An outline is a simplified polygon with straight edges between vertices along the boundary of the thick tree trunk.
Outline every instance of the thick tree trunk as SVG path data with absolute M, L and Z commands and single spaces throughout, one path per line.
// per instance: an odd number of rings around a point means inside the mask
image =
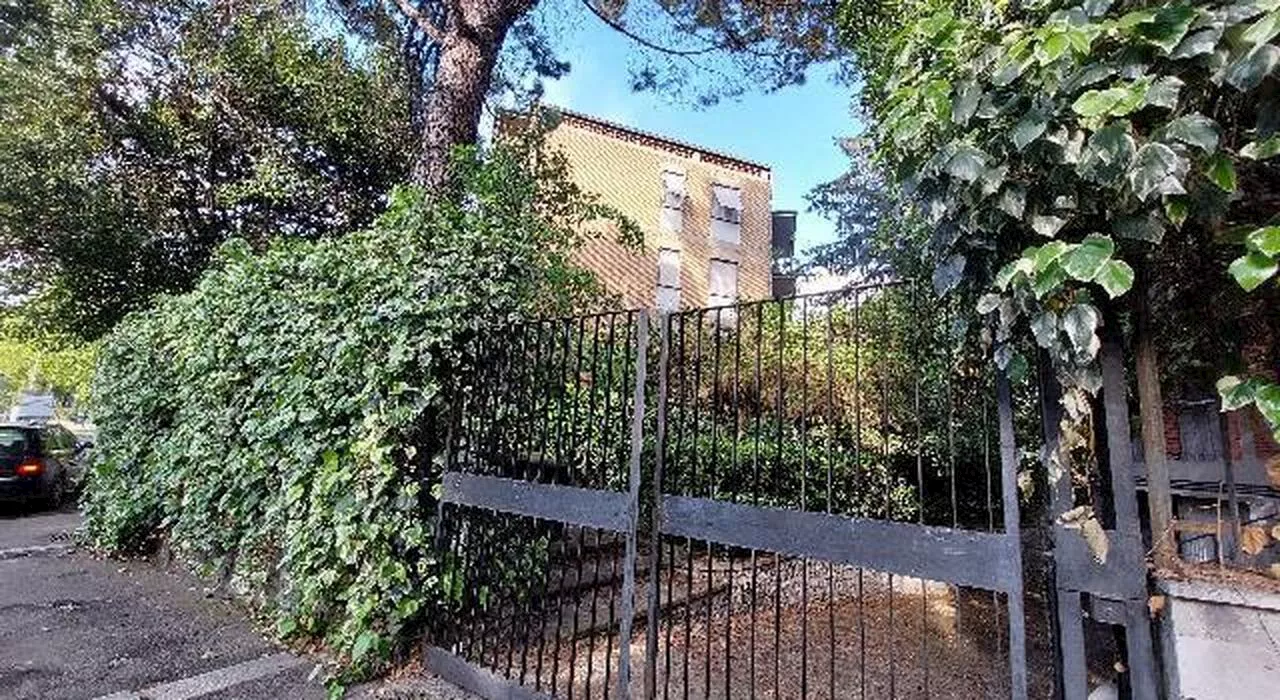
M 479 121 L 502 45 L 511 26 L 535 4 L 537 0 L 462 0 L 452 6 L 445 24 L 434 82 L 427 98 L 423 124 L 422 148 L 413 173 L 416 182 L 435 194 L 448 188 L 450 158 L 454 146 L 474 143 L 477 138 Z

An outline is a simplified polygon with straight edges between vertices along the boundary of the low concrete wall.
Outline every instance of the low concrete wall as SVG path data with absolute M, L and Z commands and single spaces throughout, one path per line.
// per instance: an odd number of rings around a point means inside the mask
M 1159 584 L 1166 596 L 1166 608 L 1161 640 L 1167 686 L 1171 700 L 1232 700 L 1280 698 L 1280 596 L 1221 583 L 1177 581 L 1166 580 Z

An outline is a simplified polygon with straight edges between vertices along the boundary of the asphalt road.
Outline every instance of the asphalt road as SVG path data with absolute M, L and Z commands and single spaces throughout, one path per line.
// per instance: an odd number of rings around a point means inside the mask
M 208 594 L 202 582 L 181 570 L 139 560 L 98 559 L 73 547 L 73 533 L 80 523 L 79 513 L 69 509 L 58 512 L 30 511 L 0 504 L 0 700 L 86 700 L 287 699 L 307 700 L 326 697 L 322 683 L 310 679 L 315 662 L 286 652 L 263 639 L 249 621 L 245 609 L 231 600 Z M 435 700 L 463 700 L 469 696 L 435 678 L 411 678 L 392 683 L 374 683 L 352 689 L 347 697 Z

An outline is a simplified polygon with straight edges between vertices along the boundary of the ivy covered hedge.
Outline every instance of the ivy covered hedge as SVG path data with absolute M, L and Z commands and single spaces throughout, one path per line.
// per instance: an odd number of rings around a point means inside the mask
M 369 230 L 321 241 L 280 240 L 258 253 L 239 241 L 223 246 L 214 267 L 189 294 L 162 299 L 152 311 L 129 316 L 104 342 L 94 388 L 100 457 L 90 476 L 84 505 L 91 542 L 110 551 L 137 551 L 164 540 L 178 556 L 250 600 L 285 638 L 325 641 L 349 676 L 370 671 L 407 641 L 443 596 L 433 564 L 430 489 L 442 459 L 444 405 L 450 382 L 467 377 L 469 336 L 526 314 L 566 311 L 596 291 L 592 277 L 568 262 L 583 223 L 616 215 L 566 182 L 563 160 L 526 143 L 459 158 L 457 181 L 464 195 L 429 200 L 410 188 L 393 191 L 388 212 Z

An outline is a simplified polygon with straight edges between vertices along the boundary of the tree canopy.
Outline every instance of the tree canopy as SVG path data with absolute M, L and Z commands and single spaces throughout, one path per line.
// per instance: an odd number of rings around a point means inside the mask
M 158 3 L 135 0 L 24 0 L 5 21 L 0 56 L 0 290 L 7 303 L 37 296 L 47 298 L 51 325 L 85 338 L 96 338 L 129 311 L 146 305 L 156 293 L 187 290 L 205 268 L 213 249 L 233 235 L 259 246 L 272 236 L 318 237 L 365 227 L 383 209 L 385 192 L 407 177 L 411 136 L 404 85 L 397 65 L 378 50 L 354 57 L 339 39 L 320 39 L 298 11 L 274 0 L 239 3 Z

